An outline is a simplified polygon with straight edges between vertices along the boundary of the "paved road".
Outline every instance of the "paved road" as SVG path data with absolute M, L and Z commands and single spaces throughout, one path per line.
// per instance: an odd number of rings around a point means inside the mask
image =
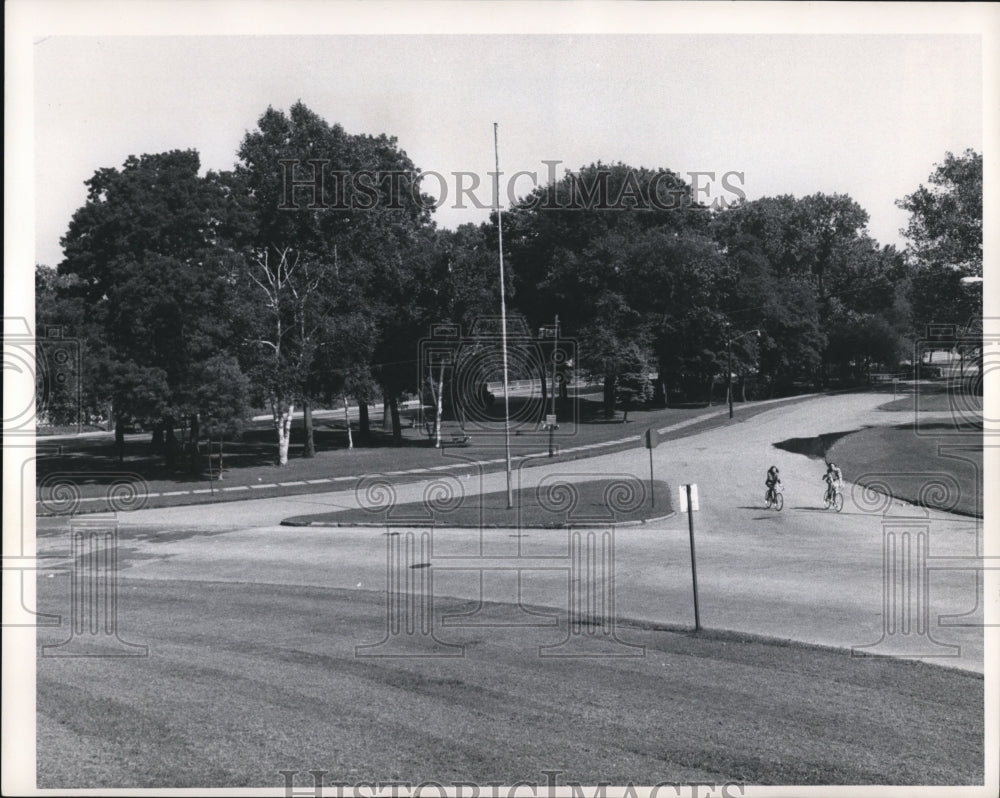
M 898 416 L 877 411 L 885 396 L 851 393 L 768 410 L 747 420 L 662 445 L 654 453 L 656 476 L 673 484 L 698 483 L 701 510 L 694 515 L 702 625 L 841 647 L 882 643 L 879 653 L 910 655 L 973 671 L 983 671 L 982 596 L 973 570 L 941 570 L 936 565 L 960 566 L 977 553 L 977 521 L 897 504 L 890 507 L 858 506 L 850 496 L 841 515 L 822 510 L 822 462 L 774 448 L 775 441 L 855 430 L 867 424 L 898 424 Z M 434 595 L 505 603 L 505 609 L 482 612 L 465 622 L 500 626 L 532 620 L 514 601 L 565 613 L 571 585 L 584 585 L 570 566 L 571 533 L 565 531 L 467 530 L 399 531 L 391 537 L 382 529 L 281 528 L 283 517 L 356 506 L 357 498 L 351 491 L 141 511 L 121 516 L 121 576 L 146 579 L 254 582 L 384 591 L 387 551 L 412 539 L 415 548 L 403 574 L 434 573 Z M 606 601 L 614 597 L 613 614 L 656 624 L 689 625 L 693 621 L 687 517 L 678 516 L 650 526 L 617 529 L 613 539 L 614 589 L 578 594 Z M 915 598 L 917 582 L 912 582 L 909 602 L 898 594 L 885 610 L 884 551 L 887 529 L 899 554 L 905 531 L 915 546 L 919 533 L 929 545 L 928 602 Z M 579 461 L 527 469 L 516 476 L 516 486 L 532 486 L 555 473 L 585 478 L 621 473 L 648 477 L 648 453 L 635 449 Z M 783 513 L 762 508 L 764 470 L 774 461 L 782 470 L 786 501 Z M 39 521 L 38 553 L 58 553 L 66 549 L 65 519 Z M 465 492 L 503 489 L 504 473 L 461 479 Z M 397 502 L 420 500 L 428 482 L 397 486 Z M 884 634 L 886 623 L 913 622 L 908 634 Z M 357 644 L 378 642 L 385 633 L 381 625 Z M 523 557 L 520 582 L 510 558 Z M 943 616 L 960 616 L 964 626 L 957 626 Z M 423 534 L 433 549 L 419 549 Z M 586 532 L 579 553 L 586 559 Z M 605 540 L 595 532 L 598 550 Z

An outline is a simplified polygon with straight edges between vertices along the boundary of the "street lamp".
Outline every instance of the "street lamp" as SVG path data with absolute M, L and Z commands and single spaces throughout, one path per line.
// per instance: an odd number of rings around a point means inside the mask
M 729 418 L 732 419 L 734 414 L 733 409 L 732 384 L 732 351 L 731 346 L 732 342 L 748 335 L 756 334 L 759 339 L 761 333 L 759 329 L 755 329 L 740 334 L 736 336 L 728 337 L 727 340 L 727 391 L 729 414 Z

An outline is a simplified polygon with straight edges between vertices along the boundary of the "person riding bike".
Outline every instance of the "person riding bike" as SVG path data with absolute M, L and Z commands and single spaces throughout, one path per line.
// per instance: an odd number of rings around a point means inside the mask
M 838 493 L 842 492 L 843 484 L 843 478 L 841 470 L 836 464 L 830 461 L 826 461 L 827 470 L 822 479 L 827 482 L 828 488 L 827 494 L 831 499 Z
M 773 495 L 773 494 L 781 484 L 779 474 L 779 470 L 776 466 L 772 465 L 767 472 L 765 483 L 768 490 L 769 495 Z

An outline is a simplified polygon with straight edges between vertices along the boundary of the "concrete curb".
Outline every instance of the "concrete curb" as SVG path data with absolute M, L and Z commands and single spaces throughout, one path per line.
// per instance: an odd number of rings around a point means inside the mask
M 409 528 L 474 529 L 514 530 L 523 529 L 582 529 L 597 528 L 604 529 L 609 527 L 624 528 L 648 525 L 671 519 L 677 516 L 677 511 L 665 515 L 647 519 L 638 519 L 609 524 L 584 522 L 579 523 L 541 524 L 525 524 L 519 527 L 495 524 L 472 525 L 468 524 L 449 524 L 417 521 L 405 522 L 384 521 L 378 523 L 374 522 L 298 521 L 293 518 L 280 521 L 280 526 L 297 527 L 342 528 Z

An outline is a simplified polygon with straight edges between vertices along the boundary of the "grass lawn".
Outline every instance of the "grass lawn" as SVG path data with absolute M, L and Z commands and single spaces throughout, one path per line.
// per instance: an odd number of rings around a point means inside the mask
M 883 386 L 881 390 L 886 393 L 888 402 L 879 409 L 890 412 L 946 412 L 954 415 L 957 423 L 969 423 L 978 419 L 981 423 L 983 408 L 983 396 L 969 391 L 966 386 L 944 382 L 914 382 L 900 384 L 896 393 L 897 398 L 892 400 L 892 389 Z
M 982 517 L 983 478 L 982 473 L 983 454 L 981 428 L 968 427 L 965 437 L 944 437 L 916 433 L 913 423 L 888 427 L 874 427 L 854 432 L 838 440 L 829 450 L 828 456 L 839 465 L 848 481 L 872 487 L 881 492 L 890 492 L 894 498 L 939 509 Z M 948 444 L 960 444 L 965 448 L 950 453 L 941 447 Z M 934 433 L 935 427 L 921 430 L 926 433 Z M 949 424 L 948 432 L 955 428 Z
M 952 391 L 946 383 L 905 383 L 901 386 L 914 392 L 879 407 L 882 411 L 913 414 L 911 421 L 889 427 L 874 427 L 830 433 L 811 438 L 794 438 L 774 443 L 777 448 L 815 458 L 832 460 L 840 466 L 847 481 L 866 486 L 908 502 L 967 515 L 982 515 L 983 478 L 982 473 L 982 397 Z M 960 453 L 941 448 L 948 446 L 962 446 Z M 865 501 L 864 506 L 878 503 Z
M 568 635 L 564 614 L 553 628 L 438 628 L 437 615 L 471 611 L 474 602 L 435 600 L 435 630 L 448 645 L 463 646 L 460 656 L 428 657 L 430 641 L 421 634 L 402 635 L 400 656 L 360 658 L 356 646 L 380 641 L 387 634 L 384 592 L 312 587 L 135 579 L 125 575 L 119 580 L 119 633 L 124 640 L 148 645 L 148 657 L 37 657 L 37 776 L 40 789 L 284 787 L 280 770 L 301 771 L 294 785 L 311 795 L 308 770 L 327 770 L 326 783 L 380 780 L 514 784 L 519 779 L 545 783 L 544 771 L 558 771 L 559 784 L 694 782 L 782 785 L 983 785 L 984 773 L 984 681 L 981 675 L 909 661 L 852 657 L 847 652 L 711 631 L 698 633 L 620 624 L 615 632 L 635 657 L 539 657 L 539 646 L 559 645 Z M 39 610 L 60 613 L 70 586 L 67 577 L 38 580 Z M 40 627 L 38 644 L 62 643 L 69 631 Z
M 506 491 L 471 496 L 463 495 L 461 482 L 453 478 L 444 478 L 436 491 L 434 483 L 428 488 L 426 501 L 395 505 L 390 508 L 355 509 L 330 513 L 296 516 L 284 520 L 281 524 L 289 526 L 434 526 L 515 529 L 634 523 L 670 515 L 672 510 L 669 486 L 664 481 L 654 480 L 651 495 L 649 482 L 636 479 L 622 480 L 601 479 L 574 483 L 551 483 L 540 489 L 514 490 L 512 507 L 508 508 Z

